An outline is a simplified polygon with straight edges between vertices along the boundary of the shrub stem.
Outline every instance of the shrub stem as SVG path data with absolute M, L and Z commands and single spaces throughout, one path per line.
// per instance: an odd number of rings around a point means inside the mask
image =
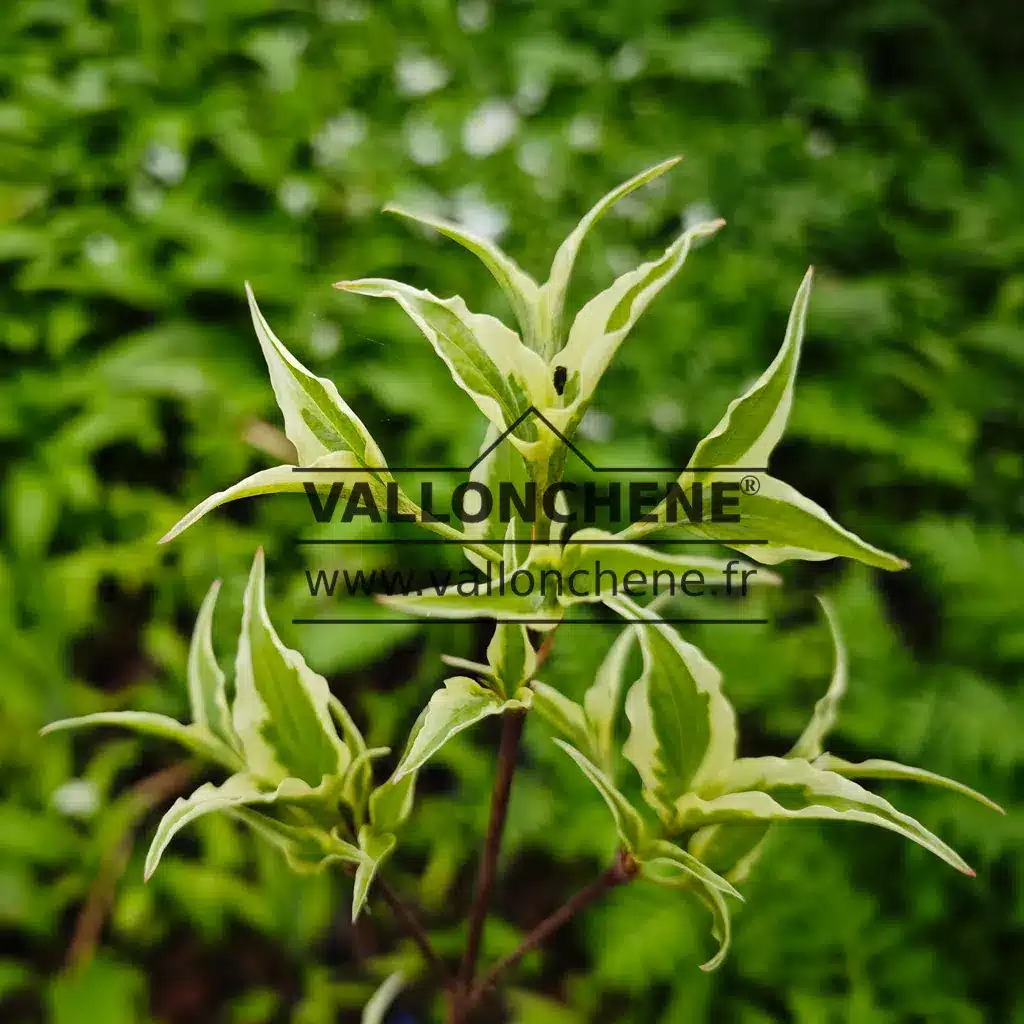
M 402 924 L 409 935 L 415 942 L 429 966 L 443 979 L 446 984 L 450 982 L 448 969 L 434 947 L 425 929 L 414 911 L 382 878 L 378 877 L 376 884 L 377 890 Z
M 474 898 L 468 922 L 467 942 L 460 967 L 455 998 L 469 991 L 472 985 L 492 889 L 496 874 L 503 830 L 506 819 L 512 782 L 516 766 L 517 753 L 525 721 L 525 710 L 516 710 L 504 715 L 495 781 L 492 795 L 489 824 L 478 872 Z
M 471 990 L 464 1003 L 464 1011 L 470 1011 L 506 971 L 518 964 L 522 958 L 542 944 L 573 917 L 596 901 L 607 891 L 632 880 L 638 872 L 637 864 L 627 851 L 620 850 L 611 866 L 589 885 L 579 891 L 564 904 L 535 927 L 514 951 L 493 966 Z

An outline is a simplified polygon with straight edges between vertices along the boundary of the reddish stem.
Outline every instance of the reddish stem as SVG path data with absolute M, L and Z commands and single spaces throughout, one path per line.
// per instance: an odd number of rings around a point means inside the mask
M 573 917 L 596 901 L 607 891 L 632 880 L 638 872 L 638 866 L 628 851 L 621 850 L 610 867 L 591 883 L 572 897 L 533 929 L 515 950 L 493 966 L 479 982 L 473 987 L 464 1003 L 464 1012 L 470 1012 L 490 988 L 494 986 L 503 974 L 521 961 L 527 954 L 540 946 Z
M 463 993 L 468 992 L 472 985 L 491 894 L 496 874 L 503 830 L 506 819 L 512 782 L 516 765 L 516 758 L 525 720 L 525 710 L 507 712 L 503 717 L 503 726 L 487 834 L 479 868 L 474 898 L 468 924 L 467 942 L 460 967 L 457 987 Z

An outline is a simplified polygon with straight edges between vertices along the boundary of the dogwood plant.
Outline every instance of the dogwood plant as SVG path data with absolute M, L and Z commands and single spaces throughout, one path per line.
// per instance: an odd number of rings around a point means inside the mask
M 965 874 L 974 874 L 958 854 L 918 822 L 860 784 L 867 779 L 908 779 L 951 788 L 994 807 L 984 796 L 926 771 L 882 760 L 848 763 L 824 748 L 847 683 L 846 656 L 833 610 L 822 600 L 835 648 L 835 672 L 806 729 L 785 757 L 739 757 L 736 717 L 717 667 L 660 614 L 662 602 L 542 589 L 520 596 L 511 588 L 469 597 L 453 589 L 388 597 L 390 604 L 418 615 L 495 620 L 486 664 L 446 657 L 459 674 L 448 677 L 419 714 L 390 778 L 375 785 L 373 761 L 389 751 L 370 748 L 324 679 L 279 640 L 266 611 L 263 554 L 258 552 L 245 594 L 231 698 L 209 638 L 218 585 L 212 587 L 199 612 L 188 661 L 189 725 L 137 711 L 104 713 L 53 723 L 46 731 L 114 724 L 171 739 L 228 775 L 221 784 L 206 783 L 171 808 L 160 823 L 145 864 L 148 877 L 175 834 L 202 814 L 224 811 L 282 848 L 292 868 L 307 872 L 341 862 L 354 876 L 353 919 L 376 888 L 398 912 L 434 968 L 446 971 L 421 924 L 377 875 L 413 808 L 416 773 L 455 735 L 487 717 L 502 716 L 504 724 L 490 819 L 461 964 L 448 982 L 450 1022 L 466 1021 L 501 974 L 607 888 L 637 879 L 693 893 L 710 911 L 718 949 L 705 969 L 721 964 L 730 941 L 730 908 L 772 828 L 791 819 L 819 819 L 878 825 L 917 843 Z M 724 222 L 712 221 L 684 231 L 660 256 L 620 277 L 569 319 L 565 307 L 569 281 L 583 238 L 612 204 L 674 166 L 673 158 L 638 174 L 599 201 L 558 249 L 547 282 L 538 283 L 488 240 L 459 226 L 391 207 L 390 211 L 439 231 L 478 255 L 506 293 L 519 329 L 470 310 L 460 297 L 443 299 L 396 281 L 372 278 L 338 284 L 346 292 L 395 301 L 403 308 L 489 423 L 473 479 L 486 484 L 533 482 L 539 492 L 561 481 L 568 447 L 608 365 L 646 307 L 680 271 L 695 241 L 715 233 Z M 698 569 L 706 578 L 726 579 L 736 559 L 670 554 L 641 542 L 658 529 L 730 547 L 760 564 L 847 557 L 890 571 L 907 563 L 857 537 L 766 468 L 790 414 L 812 282 L 809 270 L 796 294 L 782 346 L 773 362 L 698 445 L 678 481 L 680 488 L 727 478 L 738 467 L 756 467 L 758 486 L 741 496 L 738 522 L 672 522 L 664 504 L 616 534 L 591 528 L 566 536 L 564 524 L 540 510 L 533 522 L 489 519 L 460 528 L 420 515 L 415 521 L 459 544 L 474 566 L 503 565 L 506 578 L 518 569 L 572 571 L 600 563 L 619 572 Z M 602 796 L 611 811 L 621 848 L 606 873 L 535 930 L 514 953 L 479 977 L 476 968 L 521 730 L 532 708 Z M 421 511 L 391 476 L 379 446 L 331 381 L 313 374 L 276 338 L 247 286 L 250 310 L 288 436 L 300 463 L 263 470 L 208 498 L 169 530 L 168 542 L 218 505 L 252 495 L 301 490 L 318 477 L 301 470 L 343 470 L 346 485 L 364 484 L 380 500 L 397 492 L 400 512 Z M 626 623 L 580 704 L 538 679 L 557 626 L 572 605 L 600 600 Z M 381 1021 L 402 983 L 393 975 L 368 1004 L 364 1021 Z M 633 805 L 621 790 L 622 770 L 637 772 L 644 806 Z M 781 578 L 763 569 L 752 575 L 756 584 L 778 585 Z M 643 664 L 638 680 L 627 675 L 635 646 Z M 616 725 L 624 710 L 628 737 L 619 748 Z

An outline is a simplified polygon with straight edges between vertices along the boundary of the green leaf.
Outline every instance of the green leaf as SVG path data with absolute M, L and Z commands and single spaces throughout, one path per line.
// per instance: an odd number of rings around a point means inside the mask
M 872 546 L 835 522 L 826 511 L 789 485 L 766 474 L 753 474 L 760 485 L 757 492 L 738 494 L 738 522 L 712 522 L 706 515 L 703 523 L 674 527 L 687 536 L 697 536 L 721 542 L 732 541 L 727 545 L 760 563 L 773 565 L 792 559 L 819 561 L 839 557 L 847 557 L 884 569 L 895 570 L 907 568 L 907 561 Z M 627 541 L 666 528 L 664 502 L 652 515 L 658 523 L 635 523 L 618 535 Z M 685 490 L 692 481 L 692 474 L 684 473 L 678 482 Z
M 618 591 L 631 596 L 639 591 L 701 596 L 708 588 L 723 589 L 727 583 L 738 592 L 741 585 L 779 585 L 782 579 L 775 573 L 738 561 L 691 554 L 676 555 L 634 544 L 592 543 L 609 539 L 613 536 L 605 531 L 588 529 L 576 533 L 564 549 L 561 573 L 566 582 L 576 573 L 582 573 L 584 581 L 593 581 L 592 589 L 586 590 L 587 584 L 573 583 L 575 594 L 566 588 L 561 598 L 563 604 L 604 601 L 609 595 L 603 591 L 605 577 L 598 575 L 607 571 L 614 574 Z M 626 585 L 625 581 L 629 573 L 643 574 Z M 725 572 L 731 564 L 731 576 Z M 576 596 L 583 591 L 587 596 Z
M 788 756 L 814 761 L 823 753 L 824 744 L 837 719 L 839 706 L 846 691 L 848 678 L 848 657 L 834 609 L 827 599 L 819 597 L 819 602 L 826 616 L 833 644 L 835 662 L 832 676 L 825 694 L 816 704 L 810 721 L 804 731 L 791 750 Z
M 656 839 L 649 842 L 640 852 L 639 859 L 641 863 L 665 861 L 676 866 L 679 870 L 702 884 L 719 890 L 743 901 L 743 897 L 729 881 L 719 875 L 694 855 L 673 843 L 662 839 Z
M 710 884 L 687 869 L 683 862 L 674 856 L 663 856 L 642 861 L 641 871 L 644 878 L 658 885 L 679 889 L 692 894 L 711 911 L 713 920 L 712 935 L 719 943 L 719 950 L 712 959 L 701 966 L 704 971 L 716 970 L 724 961 L 731 942 L 731 916 L 720 886 Z M 727 890 L 741 899 L 738 893 L 730 886 Z
M 699 443 L 690 462 L 690 466 L 723 468 L 737 466 L 764 468 L 783 433 L 790 413 L 814 270 L 808 269 L 792 307 L 783 345 L 772 364 L 743 396 L 731 402 L 724 417 L 711 433 Z
M 524 346 L 518 335 L 492 316 L 471 313 L 460 297 L 443 300 L 429 293 L 398 282 L 384 279 L 365 279 L 338 283 L 335 287 L 366 296 L 390 298 L 398 302 L 416 324 L 446 364 L 455 382 L 470 396 L 490 422 L 503 430 L 511 426 L 533 405 L 548 405 L 553 389 L 546 366 L 537 354 Z M 516 435 L 527 442 L 536 438 L 536 425 L 528 419 L 516 429 Z
M 317 787 L 325 776 L 343 778 L 353 756 L 334 730 L 331 714 L 331 694 L 326 680 L 308 667 L 300 653 L 284 647 L 271 623 L 265 606 L 265 575 L 263 551 L 260 547 L 254 560 L 244 598 L 242 626 L 236 661 L 234 727 L 242 745 L 248 770 L 270 782 L 293 776 Z
M 391 754 L 389 746 L 360 750 L 354 757 L 345 776 L 340 795 L 343 802 L 350 807 L 357 822 L 362 823 L 365 818 L 369 799 L 373 789 L 372 760 Z
M 489 423 L 477 458 L 484 457 L 473 466 L 469 480 L 483 485 L 494 498 L 489 516 L 478 522 L 464 523 L 465 534 L 470 538 L 492 540 L 501 537 L 508 538 L 512 529 L 511 536 L 522 542 L 530 541 L 531 524 L 516 516 L 511 516 L 508 524 L 502 521 L 501 492 L 502 487 L 517 495 L 527 494 L 528 473 L 523 456 L 509 438 L 498 439 L 502 432 L 497 426 Z M 529 551 L 528 543 L 512 545 L 516 554 L 515 565 L 519 565 L 519 553 Z M 477 555 L 469 554 L 470 560 L 481 570 L 487 569 L 484 560 Z M 509 545 L 498 542 L 489 545 L 499 556 Z M 506 559 L 506 569 L 514 564 Z
M 213 509 L 235 500 L 275 493 L 302 493 L 309 482 L 322 482 L 319 476 L 302 472 L 292 465 L 283 465 L 256 472 L 234 485 L 207 498 L 176 523 L 160 540 L 161 545 L 171 541 Z M 337 452 L 312 460 L 307 468 L 337 468 L 348 469 L 357 468 L 358 464 L 351 452 Z M 380 487 L 379 481 L 369 474 L 346 473 L 344 479 L 349 486 L 357 482 L 367 483 L 374 488 Z
M 712 936 L 719 942 L 719 949 L 714 957 L 700 966 L 701 970 L 708 972 L 718 969 L 725 961 L 731 942 L 731 915 L 723 897 L 717 889 L 706 887 L 695 891 L 696 895 L 712 914 Z
M 356 846 L 340 838 L 336 833 L 315 827 L 291 825 L 245 806 L 238 806 L 228 810 L 229 814 L 251 827 L 257 834 L 281 850 L 290 868 L 298 874 L 317 874 L 332 863 L 360 864 L 365 856 Z
M 619 837 L 628 851 L 635 852 L 641 849 L 645 842 L 645 829 L 641 816 L 618 790 L 608 776 L 575 747 L 559 739 L 553 741 L 573 759 L 602 796 L 612 814 Z
M 457 619 L 490 618 L 500 620 L 519 620 L 528 619 L 539 628 L 551 625 L 564 614 L 562 607 L 555 601 L 549 601 L 536 585 L 518 587 L 527 591 L 523 597 L 515 593 L 511 585 L 512 573 L 500 579 L 477 581 L 472 584 L 452 583 L 445 587 L 398 595 L 378 595 L 377 601 L 413 615 Z
M 329 709 L 334 722 L 340 731 L 341 738 L 354 757 L 346 774 L 341 794 L 342 799 L 351 807 L 360 822 L 365 815 L 366 804 L 373 786 L 373 776 L 372 763 L 373 759 L 390 753 L 390 748 L 381 748 L 368 749 L 365 740 L 344 704 L 332 694 L 329 699 Z
M 380 867 L 393 851 L 397 841 L 396 837 L 390 833 L 379 833 L 367 825 L 359 830 L 359 847 L 363 854 L 356 873 L 354 886 L 352 910 L 352 921 L 355 922 L 365 905 L 372 882 Z
M 564 695 L 559 691 L 536 679 L 530 684 L 534 694 L 531 707 L 550 725 L 558 735 L 574 746 L 589 753 L 592 746 L 583 707 Z
M 684 640 L 674 628 L 660 621 L 656 614 L 624 600 L 606 602 L 623 617 L 646 620 L 634 626 L 643 657 L 643 673 L 627 694 L 625 709 L 632 729 L 622 752 L 641 774 L 645 797 L 664 819 L 671 819 L 673 805 L 679 797 L 721 773 L 735 758 L 737 738 L 734 711 L 721 689 L 721 674 L 697 648 Z
M 395 832 L 410 816 L 413 806 L 417 773 L 413 770 L 397 779 L 393 777 L 372 791 L 369 800 L 370 824 L 377 832 Z
M 606 772 L 611 772 L 614 760 L 615 740 L 614 731 L 629 656 L 636 638 L 635 630 L 625 627 L 614 642 L 598 669 L 594 682 L 584 694 L 583 703 L 586 730 L 591 739 L 597 762 Z
M 962 783 L 923 769 L 881 759 L 871 759 L 856 763 L 848 762 L 826 752 L 814 761 L 814 767 L 826 771 L 834 772 L 848 779 L 870 779 L 920 782 L 949 790 L 972 799 L 995 811 L 1005 815 L 1006 811 L 994 801 Z
M 226 691 L 226 678 L 217 661 L 212 644 L 212 621 L 220 584 L 219 580 L 212 584 L 199 610 L 191 641 L 188 660 L 188 688 L 193 722 L 211 732 L 233 748 L 237 747 L 237 740 L 233 732 Z
M 361 1024 L 386 1024 L 386 1015 L 397 997 L 406 984 L 406 980 L 403 972 L 399 971 L 390 975 L 379 987 L 365 1006 L 361 1016 Z
M 432 228 L 453 239 L 481 260 L 501 287 L 508 298 L 527 344 L 533 348 L 537 346 L 530 343 L 535 333 L 535 311 L 539 290 L 537 283 L 497 246 L 493 242 L 451 222 L 412 212 L 393 204 L 384 207 L 384 212 L 389 212 Z
M 715 871 L 725 875 L 734 881 L 741 882 L 745 880 L 758 857 L 769 833 L 776 826 L 769 822 L 752 821 L 725 825 L 712 825 L 698 830 L 687 845 L 691 852 Z
M 579 374 L 579 385 L 575 401 L 583 406 L 590 400 L 602 375 L 631 328 L 653 299 L 672 279 L 682 266 L 695 239 L 711 234 L 723 225 L 725 221 L 716 221 L 688 230 L 668 247 L 662 256 L 620 277 L 612 286 L 589 301 L 578 313 L 570 329 L 565 347 L 554 357 L 553 362 L 566 368 L 569 379 Z
M 523 705 L 516 701 L 504 701 L 493 692 L 470 678 L 458 676 L 446 680 L 443 687 L 435 692 L 412 728 L 405 752 L 393 776 L 395 783 L 418 769 L 451 738 L 482 719 Z
M 603 215 L 617 202 L 638 188 L 674 167 L 682 158 L 678 156 L 667 159 L 643 171 L 609 192 L 592 207 L 561 245 L 555 255 L 548 280 L 541 288 L 538 298 L 538 321 L 541 326 L 541 338 L 547 342 L 544 349 L 545 356 L 550 357 L 561 345 L 563 313 L 571 274 L 580 249 L 588 232 Z
M 335 385 L 328 379 L 315 376 L 296 359 L 274 334 L 257 306 L 251 287 L 246 282 L 246 291 L 253 323 L 269 370 L 275 395 L 285 421 L 285 433 L 294 446 L 303 465 L 308 465 L 326 455 L 344 451 L 352 452 L 358 465 L 379 468 L 385 465 L 384 457 L 369 432 L 341 397 Z
M 198 756 L 223 766 L 232 772 L 243 766 L 238 754 L 206 729 L 197 725 L 185 725 L 169 717 L 153 713 L 130 711 L 112 711 L 95 713 L 75 718 L 60 720 L 49 724 L 40 731 L 43 736 L 60 731 L 105 726 L 116 726 L 177 743 Z
M 517 623 L 503 623 L 499 621 L 487 649 L 488 663 L 494 674 L 494 678 L 502 696 L 514 693 L 533 676 L 536 669 L 537 658 L 525 626 Z
M 882 798 L 836 773 L 817 769 L 804 760 L 792 758 L 763 757 L 737 760 L 698 795 L 694 793 L 682 797 L 676 804 L 677 820 L 674 826 L 683 831 L 721 823 L 807 819 L 836 820 L 872 824 L 897 833 L 917 843 L 963 873 L 973 877 L 974 872 L 957 853 L 912 818 L 900 812 Z
M 305 803 L 318 800 L 322 796 L 303 781 L 295 778 L 284 779 L 274 788 L 270 788 L 260 779 L 244 772 L 232 776 L 219 786 L 209 783 L 202 785 L 186 799 L 180 797 L 166 813 L 159 824 L 146 858 L 145 869 L 146 881 L 151 877 L 169 843 L 180 830 L 197 818 L 213 812 L 233 810 L 247 805 L 295 802 Z

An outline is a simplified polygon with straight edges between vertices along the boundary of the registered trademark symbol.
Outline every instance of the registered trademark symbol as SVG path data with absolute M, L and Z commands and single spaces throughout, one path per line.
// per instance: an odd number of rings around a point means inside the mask
M 757 477 L 752 475 L 747 475 L 741 479 L 741 489 L 746 494 L 756 494 L 760 488 L 760 483 Z

